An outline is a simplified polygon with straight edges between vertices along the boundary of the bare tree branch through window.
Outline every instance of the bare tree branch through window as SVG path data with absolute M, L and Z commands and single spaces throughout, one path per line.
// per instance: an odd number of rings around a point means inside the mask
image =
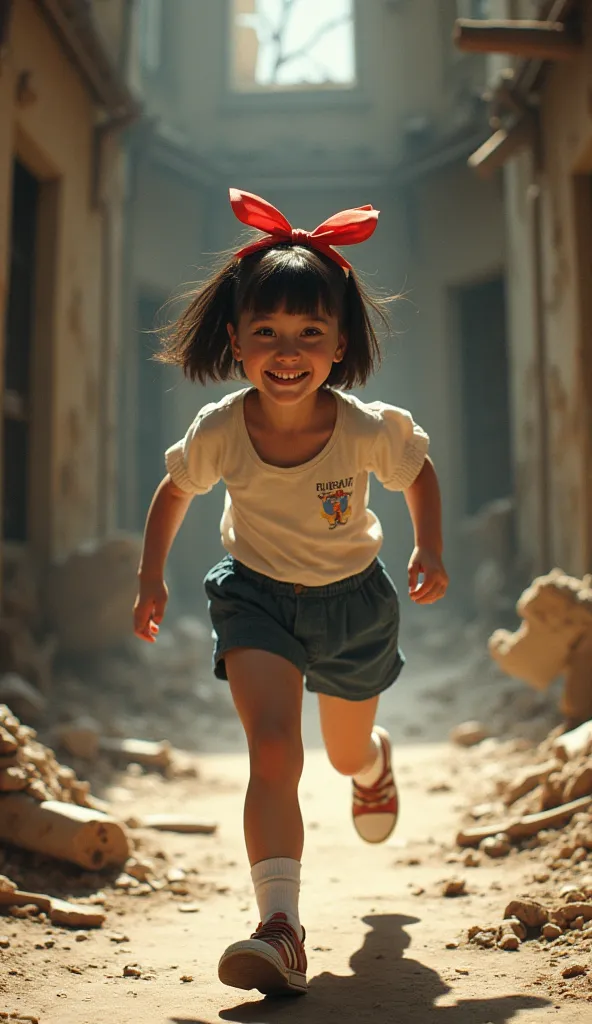
M 282 0 L 232 0 L 234 7 L 234 77 L 236 87 L 245 91 L 263 89 L 279 90 L 305 88 L 348 88 L 355 83 L 353 0 Z

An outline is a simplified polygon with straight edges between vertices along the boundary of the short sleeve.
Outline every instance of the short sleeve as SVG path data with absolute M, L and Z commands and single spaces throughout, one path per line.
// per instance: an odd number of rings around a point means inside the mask
M 214 416 L 208 415 L 215 407 L 206 405 L 200 412 L 189 428 L 184 438 L 173 445 L 165 452 L 166 467 L 174 484 L 186 493 L 195 495 L 208 493 L 221 477 L 221 443 L 220 432 L 214 428 Z
M 373 407 L 378 414 L 379 428 L 370 456 L 369 468 L 386 488 L 392 490 L 404 490 L 412 485 L 422 468 L 429 448 L 429 437 L 423 429 L 415 423 L 410 413 L 405 410 L 382 403 L 374 403 Z

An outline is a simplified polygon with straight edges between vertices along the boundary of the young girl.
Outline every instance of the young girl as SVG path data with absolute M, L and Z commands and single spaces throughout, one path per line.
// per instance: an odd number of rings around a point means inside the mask
M 394 683 L 405 661 L 398 647 L 399 606 L 395 588 L 377 557 L 382 541 L 381 525 L 368 506 L 368 476 L 372 471 L 386 488 L 404 493 L 414 526 L 415 546 L 409 565 L 409 596 L 422 605 L 442 598 L 449 582 L 443 565 L 439 487 L 427 450 L 429 438 L 406 411 L 377 401 L 368 405 L 343 391 L 365 383 L 380 355 L 369 312 L 382 313 L 377 302 L 364 293 L 350 265 L 332 244 L 353 244 L 371 236 L 379 214 L 369 206 L 335 215 L 311 233 L 294 230 L 280 212 L 257 196 L 231 189 L 230 201 L 239 220 L 268 233 L 239 252 L 198 292 L 173 328 L 160 358 L 179 365 L 192 380 L 246 378 L 249 386 L 201 409 L 184 438 L 166 452 L 167 474 L 157 490 L 148 513 L 135 610 L 135 633 L 153 643 L 168 600 L 164 574 L 166 558 L 192 498 L 224 479 L 227 489 L 220 531 L 227 554 L 206 576 L 205 585 L 216 639 L 214 661 L 216 677 L 227 680 L 249 744 L 250 770 L 244 813 L 245 838 L 261 923 L 252 937 L 232 944 L 221 956 L 218 977 L 227 985 L 269 993 L 306 991 L 306 959 L 298 906 L 304 831 L 297 793 L 303 762 L 300 716 L 304 684 L 318 695 L 322 731 L 329 759 L 336 770 L 352 778 L 352 821 L 360 837 L 370 843 L 384 842 L 396 825 L 398 805 L 388 732 L 374 724 L 379 694 Z

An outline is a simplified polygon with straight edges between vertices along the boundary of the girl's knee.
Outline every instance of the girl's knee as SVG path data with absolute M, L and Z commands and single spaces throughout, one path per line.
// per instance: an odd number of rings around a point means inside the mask
M 257 733 L 251 740 L 249 746 L 251 775 L 270 783 L 287 784 L 298 784 L 302 773 L 304 756 L 301 736 L 295 731 L 273 727 Z
M 348 777 L 354 776 L 365 768 L 368 757 L 368 753 L 367 748 L 361 751 L 343 750 L 334 750 L 327 749 L 327 753 L 330 763 L 337 772 Z

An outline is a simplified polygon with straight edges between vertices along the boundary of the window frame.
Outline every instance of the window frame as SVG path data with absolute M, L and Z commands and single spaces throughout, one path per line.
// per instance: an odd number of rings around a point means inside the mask
M 295 88 L 240 91 L 233 87 L 233 41 L 232 34 L 233 0 L 224 0 L 224 87 L 221 107 L 224 112 L 235 113 L 246 111 L 301 111 L 366 107 L 369 103 L 364 89 L 366 56 L 362 33 L 358 30 L 361 23 L 361 0 L 353 0 L 352 8 L 354 31 L 354 47 L 356 78 L 354 84 L 325 88 L 321 86 L 317 88 L 312 87 L 301 90 Z

